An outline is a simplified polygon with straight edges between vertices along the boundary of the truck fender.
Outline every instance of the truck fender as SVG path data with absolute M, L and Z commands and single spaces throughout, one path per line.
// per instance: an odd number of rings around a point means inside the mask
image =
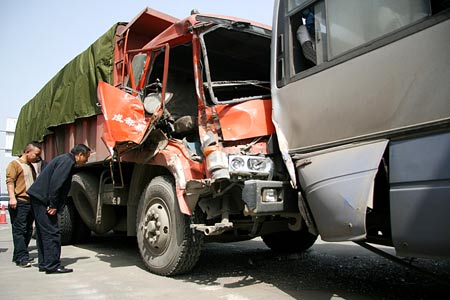
M 179 206 L 181 213 L 188 215 L 192 214 L 191 208 L 190 210 L 187 199 L 185 194 L 186 188 L 187 178 L 191 174 L 185 174 L 185 170 L 189 170 L 189 164 L 184 164 L 177 153 L 172 152 L 166 149 L 161 151 L 152 159 L 156 164 L 164 166 L 171 172 L 174 177 L 176 185 L 175 188 Z
M 305 194 L 306 201 L 311 211 L 317 229 L 323 240 L 328 241 L 337 241 L 358 240 L 366 238 L 365 216 L 367 207 L 372 205 L 373 200 L 374 180 L 380 162 L 389 140 L 377 140 L 379 141 L 351 144 L 302 155 L 295 155 L 293 158 L 296 164 L 300 184 Z

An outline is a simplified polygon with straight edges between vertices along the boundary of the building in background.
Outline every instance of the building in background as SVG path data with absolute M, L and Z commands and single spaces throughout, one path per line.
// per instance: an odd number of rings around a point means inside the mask
M 0 141 L 1 140 L 5 141 L 0 146 L 0 182 L 1 180 L 0 189 L 0 194 L 7 194 L 6 184 L 5 179 L 5 175 L 6 167 L 13 158 L 11 154 L 16 124 L 17 122 L 17 118 L 6 118 L 6 129 L 0 129 L 0 132 L 3 137 L 0 137 Z

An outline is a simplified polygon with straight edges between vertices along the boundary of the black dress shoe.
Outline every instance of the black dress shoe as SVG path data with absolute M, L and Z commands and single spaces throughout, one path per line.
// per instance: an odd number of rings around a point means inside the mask
M 63 267 L 59 267 L 59 268 L 52 270 L 46 270 L 45 273 L 48 274 L 55 274 L 68 273 L 73 272 L 73 269 L 71 269 Z

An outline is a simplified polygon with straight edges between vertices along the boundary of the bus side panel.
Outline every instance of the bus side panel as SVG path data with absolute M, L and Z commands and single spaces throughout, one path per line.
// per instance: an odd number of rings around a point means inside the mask
M 319 146 L 324 149 L 328 143 L 342 144 L 363 136 L 386 134 L 394 130 L 403 130 L 424 124 L 450 119 L 450 67 L 450 19 L 436 25 L 417 32 L 379 48 L 307 77 L 291 83 L 279 89 L 273 88 L 273 118 L 286 138 L 290 151 L 298 150 L 305 153 L 304 148 Z
M 367 207 L 372 206 L 373 198 L 374 180 L 380 161 L 388 142 L 386 139 L 372 143 L 363 143 L 334 148 L 316 153 L 312 153 L 307 158 L 297 161 L 297 169 L 302 186 L 316 226 L 323 240 L 328 241 L 362 240 L 366 237 L 365 215 Z
M 398 255 L 405 256 L 435 256 L 450 257 L 450 133 L 446 133 L 410 140 L 394 142 L 390 145 L 391 218 L 393 242 Z

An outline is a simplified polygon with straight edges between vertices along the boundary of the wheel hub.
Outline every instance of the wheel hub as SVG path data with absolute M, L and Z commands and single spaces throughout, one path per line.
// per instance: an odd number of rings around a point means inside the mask
M 159 203 L 153 203 L 148 207 L 142 227 L 143 233 L 145 240 L 150 247 L 156 252 L 161 252 L 165 249 L 170 237 L 169 233 L 170 219 L 169 215 L 167 211 L 164 206 Z

